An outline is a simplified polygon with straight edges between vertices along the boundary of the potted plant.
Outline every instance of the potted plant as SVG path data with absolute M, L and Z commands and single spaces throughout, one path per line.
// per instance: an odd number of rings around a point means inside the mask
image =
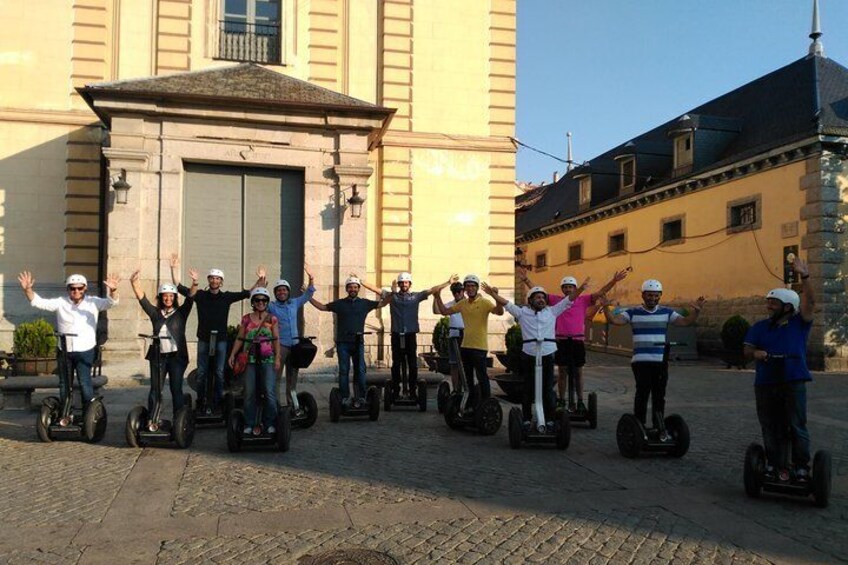
M 446 375 L 450 374 L 449 356 L 448 352 L 449 344 L 449 317 L 442 317 L 434 327 L 432 335 L 432 351 L 419 354 L 427 365 L 429 370 L 441 373 Z
M 737 314 L 727 319 L 724 323 L 721 330 L 721 338 L 723 346 L 723 353 L 722 358 L 725 362 L 728 368 L 735 366 L 739 368 L 745 368 L 747 365 L 747 361 L 744 356 L 744 339 L 750 326 L 749 322 L 740 315 Z
M 38 319 L 34 321 L 22 323 L 15 328 L 13 336 L 13 348 L 14 358 L 13 362 L 14 374 L 19 375 L 50 375 L 56 372 L 56 339 L 53 326 L 44 319 Z

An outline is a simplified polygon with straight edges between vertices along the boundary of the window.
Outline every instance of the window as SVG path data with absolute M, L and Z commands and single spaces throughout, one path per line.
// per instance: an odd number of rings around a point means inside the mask
M 582 243 L 575 243 L 568 246 L 568 262 L 571 263 L 582 261 Z
M 661 230 L 661 243 L 676 242 L 682 242 L 683 234 L 683 222 L 682 218 L 663 220 Z
M 280 0 L 224 0 L 222 18 L 219 23 L 219 35 L 218 58 L 226 60 L 265 63 L 281 63 L 281 9 Z
M 626 237 L 624 231 L 619 233 L 611 234 L 608 241 L 608 250 L 609 254 L 624 252 L 626 251 Z
M 679 175 L 686 174 L 692 171 L 693 160 L 692 141 L 692 133 L 689 132 L 676 138 L 675 137 L 674 162 L 674 172 L 675 176 Z
M 581 209 L 589 207 L 591 203 L 591 176 L 584 176 L 579 179 L 579 205 Z
M 541 253 L 537 253 L 535 257 L 535 268 L 538 269 L 547 268 L 547 255 L 546 251 Z
M 755 195 L 729 202 L 727 205 L 727 227 L 729 233 L 751 229 L 757 229 L 761 227 L 762 219 L 761 196 Z
M 635 158 L 628 158 L 621 161 L 620 171 L 621 169 L 621 181 L 620 185 L 623 192 L 628 190 L 632 190 L 635 185 L 636 175 L 635 162 Z

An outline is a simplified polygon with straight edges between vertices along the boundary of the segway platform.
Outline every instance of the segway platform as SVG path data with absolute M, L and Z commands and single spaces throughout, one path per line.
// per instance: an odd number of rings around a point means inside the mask
M 816 506 L 825 509 L 828 505 L 831 492 L 832 460 L 830 453 L 824 450 L 817 451 L 813 457 L 812 473 L 808 480 L 802 481 L 792 474 L 788 481 L 782 481 L 777 477 L 769 477 L 766 472 L 766 457 L 764 448 L 756 443 L 752 443 L 746 451 L 744 467 L 744 483 L 746 494 L 753 498 L 759 498 L 762 492 L 766 492 L 799 497 L 807 497 L 812 495 Z
M 661 439 L 663 428 L 647 428 L 632 414 L 623 414 L 619 420 L 616 432 L 617 445 L 622 456 L 629 458 L 638 458 L 641 454 L 650 453 L 681 457 L 687 453 L 690 445 L 690 436 L 688 426 L 681 416 L 674 414 L 664 418 L 661 417 L 657 420 L 663 422 L 663 426 L 668 435 L 668 439 Z
M 417 388 L 417 398 L 412 397 L 408 392 L 401 391 L 399 395 L 395 395 L 393 383 L 391 379 L 387 379 L 383 388 L 383 396 L 384 410 L 388 412 L 395 407 L 408 407 L 415 408 L 421 412 L 425 412 L 427 408 L 427 384 L 423 381 L 418 381 Z
M 371 421 L 375 421 L 379 418 L 380 408 L 380 394 L 376 387 L 372 386 L 367 389 L 365 400 L 361 401 L 352 399 L 347 404 L 343 402 L 340 391 L 338 387 L 333 387 L 330 393 L 329 400 L 330 420 L 335 423 L 339 421 L 341 417 L 352 418 L 358 418 L 367 417 Z

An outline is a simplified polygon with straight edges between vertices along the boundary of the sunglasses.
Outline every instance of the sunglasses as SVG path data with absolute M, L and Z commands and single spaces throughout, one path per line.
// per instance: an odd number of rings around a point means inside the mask
M 70 286 L 68 287 L 67 287 L 69 291 L 84 291 L 86 287 L 82 286 Z
M 264 298 L 260 299 L 255 299 L 251 302 L 256 303 L 261 303 L 266 304 L 270 301 L 267 299 Z

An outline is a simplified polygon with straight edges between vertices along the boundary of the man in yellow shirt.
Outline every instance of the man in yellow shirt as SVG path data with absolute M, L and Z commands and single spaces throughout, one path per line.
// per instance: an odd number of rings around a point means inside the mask
M 466 297 L 448 308 L 443 303 L 439 292 L 434 294 L 434 298 L 437 309 L 442 315 L 461 314 L 464 325 L 464 331 L 460 352 L 468 388 L 471 394 L 472 405 L 489 398 L 491 394 L 490 385 L 487 372 L 488 336 L 488 320 L 489 314 L 503 315 L 504 311 L 503 307 L 479 295 L 480 278 L 470 273 L 464 278 L 463 283 Z M 480 399 L 476 398 L 474 383 L 474 373 L 476 373 L 480 392 Z

